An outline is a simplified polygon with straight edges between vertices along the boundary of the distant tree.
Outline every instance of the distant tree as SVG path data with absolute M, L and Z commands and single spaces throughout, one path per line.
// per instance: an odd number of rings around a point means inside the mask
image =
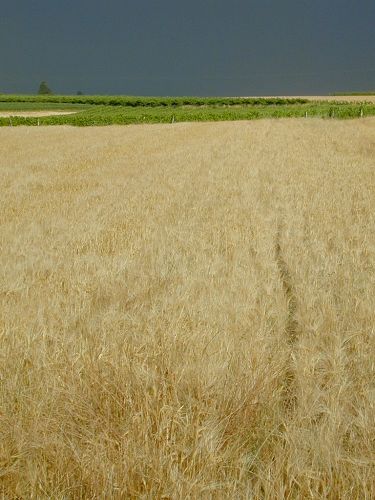
M 39 95 L 45 95 L 52 94 L 52 90 L 48 87 L 48 85 L 46 81 L 42 81 L 40 84 L 38 92 Z
M 79 90 L 76 92 L 76 95 L 83 95 L 83 92 Z

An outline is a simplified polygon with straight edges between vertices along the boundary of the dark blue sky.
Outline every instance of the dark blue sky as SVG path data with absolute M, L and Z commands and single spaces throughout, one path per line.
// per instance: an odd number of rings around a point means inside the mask
M 375 90 L 375 0 L 153 0 L 0 0 L 0 92 L 35 92 L 41 80 L 46 80 L 55 93 L 74 93 L 79 89 L 85 93 L 155 95 L 217 95 L 324 94 L 336 91 L 359 90 Z

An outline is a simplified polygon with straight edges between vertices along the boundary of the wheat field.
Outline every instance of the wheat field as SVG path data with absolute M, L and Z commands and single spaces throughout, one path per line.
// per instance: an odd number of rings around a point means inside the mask
M 0 129 L 0 339 L 0 492 L 4 498 L 137 498 L 152 499 L 290 498 L 375 499 L 375 122 L 374 118 L 349 121 L 301 119 L 92 128 L 22 127 Z

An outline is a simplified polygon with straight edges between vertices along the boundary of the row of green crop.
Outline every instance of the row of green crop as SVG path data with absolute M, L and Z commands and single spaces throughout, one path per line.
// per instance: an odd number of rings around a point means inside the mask
M 194 107 L 188 108 L 180 107 L 173 109 L 164 107 L 152 108 L 147 108 L 96 106 L 74 114 L 53 116 L 22 118 L 24 117 L 0 118 L 0 126 L 37 125 L 64 125 L 83 126 L 123 124 L 158 123 L 166 123 L 200 121 L 217 121 L 248 120 L 264 118 L 311 117 L 334 118 L 341 119 L 375 115 L 375 105 L 368 104 L 364 105 L 348 104 L 344 105 L 316 104 L 310 103 L 308 104 L 277 106 L 231 107 L 226 108 L 218 107 Z
M 373 96 L 375 95 L 375 91 L 371 91 L 369 92 L 355 92 L 337 93 L 331 95 L 335 96 L 339 96 L 337 97 L 344 96 Z
M 58 103 L 81 104 L 115 106 L 142 107 L 154 107 L 205 106 L 220 105 L 225 106 L 242 105 L 275 105 L 302 104 L 308 102 L 306 99 L 298 98 L 271 98 L 213 97 L 166 97 L 110 96 L 75 96 L 53 95 L 22 95 L 0 94 L 0 102 L 37 103 Z

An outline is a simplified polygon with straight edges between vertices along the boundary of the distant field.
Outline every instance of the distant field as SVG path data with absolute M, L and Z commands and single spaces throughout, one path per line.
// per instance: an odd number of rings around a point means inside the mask
M 0 128 L 0 304 L 1 364 L 0 433 L 1 494 L 6 498 L 281 498 L 375 499 L 374 324 L 375 296 L 375 118 L 352 121 L 322 120 L 315 118 L 233 123 L 205 123 L 97 128 L 45 127 Z
M 89 126 L 156 123 L 168 123 L 198 121 L 226 121 L 249 120 L 267 118 L 305 117 L 310 118 L 314 117 L 331 118 L 355 118 L 375 115 L 375 104 L 329 103 L 320 103 L 310 102 L 305 104 L 275 105 L 227 106 L 181 106 L 175 107 L 165 106 L 157 107 L 109 106 L 99 105 L 91 106 L 87 109 L 78 109 L 76 113 L 67 115 L 53 116 L 52 112 L 41 118 L 33 117 L 31 112 L 25 116 L 15 116 L 10 122 L 9 118 L 0 118 L 0 126 L 35 125 L 60 125 Z M 15 115 L 20 114 L 20 110 L 11 113 Z M 39 109 L 44 110 L 41 104 Z
M 145 97 L 123 96 L 44 96 L 32 95 L 26 96 L 0 95 L 0 126 L 35 125 L 58 125 L 93 126 L 123 124 L 168 123 L 198 121 L 227 121 L 248 120 L 264 118 L 309 117 L 334 118 L 355 118 L 375 115 L 375 99 L 348 98 L 320 97 L 211 97 L 207 98 L 189 97 Z M 61 111 L 76 111 L 76 113 L 61 113 Z
M 52 95 L 46 96 L 30 95 L 26 96 L 0 95 L 0 126 L 35 125 L 73 125 L 77 126 L 142 124 L 147 123 L 168 123 L 198 121 L 225 121 L 252 120 L 262 118 L 312 117 L 331 118 L 355 118 L 375 115 L 375 99 L 371 97 L 365 101 L 358 97 L 328 97 L 209 97 L 145 97 L 123 96 L 62 96 Z M 77 111 L 73 115 L 70 111 Z

